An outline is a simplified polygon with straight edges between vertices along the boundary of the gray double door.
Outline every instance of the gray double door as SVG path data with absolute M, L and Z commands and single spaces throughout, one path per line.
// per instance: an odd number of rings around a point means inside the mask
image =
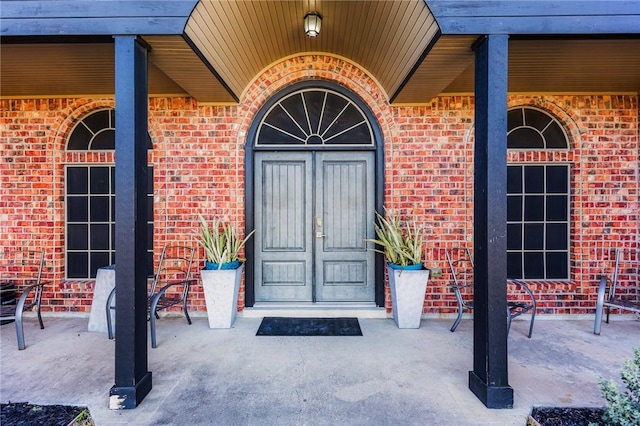
M 367 249 L 365 238 L 373 238 L 374 202 L 374 153 L 369 151 L 315 151 L 299 152 L 282 151 L 278 152 L 255 152 L 255 226 L 254 281 L 256 302 L 373 302 L 375 298 L 374 269 L 374 253 Z

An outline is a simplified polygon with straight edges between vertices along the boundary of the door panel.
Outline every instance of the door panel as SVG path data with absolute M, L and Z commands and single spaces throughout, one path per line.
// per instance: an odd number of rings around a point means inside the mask
M 308 154 L 286 153 L 256 153 L 256 195 L 255 276 L 255 287 L 256 301 L 310 301 L 312 297 L 312 242 L 308 225 L 311 219 L 312 192 L 311 187 L 311 158 Z
M 255 255 L 255 293 L 257 302 L 279 301 L 306 302 L 371 302 L 375 301 L 374 270 L 374 253 L 366 249 L 365 238 L 373 236 L 374 194 L 374 152 L 306 152 L 256 152 L 255 174 L 255 212 L 256 216 Z
M 374 204 L 374 186 L 372 180 L 374 175 L 373 160 L 373 152 L 352 152 L 348 154 L 331 152 L 317 152 L 316 156 L 315 179 L 316 192 L 315 212 L 316 242 L 315 265 L 316 289 L 315 293 L 317 301 L 351 302 L 366 302 L 374 300 L 374 253 L 367 250 L 366 238 L 373 236 Z M 316 219 L 322 217 L 322 224 Z

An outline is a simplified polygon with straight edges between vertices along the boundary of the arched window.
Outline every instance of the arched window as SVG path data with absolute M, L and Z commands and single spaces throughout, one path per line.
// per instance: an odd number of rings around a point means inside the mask
M 78 122 L 73 129 L 69 138 L 67 146 L 67 151 L 76 150 L 84 151 L 91 150 L 115 150 L 115 110 L 111 109 L 104 109 L 92 113 Z M 147 149 L 152 149 L 151 137 L 147 137 Z
M 257 129 L 255 144 L 256 148 L 265 147 L 272 149 L 276 147 L 303 147 L 310 149 L 330 146 L 334 148 L 339 147 L 364 147 L 375 148 L 373 131 L 365 113 L 349 98 L 333 90 L 324 88 L 306 88 L 294 92 L 278 100 L 265 114 Z
M 535 164 L 509 164 L 507 172 L 507 270 L 509 278 L 526 279 L 569 279 L 569 202 L 570 188 L 569 165 L 553 163 L 537 163 Z M 548 149 L 567 149 L 569 145 L 565 131 L 555 118 L 543 111 L 527 107 L 521 107 L 508 111 L 508 134 L 507 143 L 509 149 L 543 150 Z
M 98 268 L 115 263 L 115 168 L 114 164 L 68 164 L 65 168 L 65 178 L 66 278 L 81 279 L 95 278 Z M 77 123 L 70 135 L 67 146 L 67 151 L 113 150 L 115 146 L 115 115 L 113 109 L 105 109 L 91 113 Z M 149 166 L 148 193 L 148 267 L 152 268 L 153 243 L 153 168 Z
M 507 121 L 508 123 L 508 149 L 568 149 L 566 133 L 560 124 L 555 118 L 543 111 L 529 107 L 523 107 L 514 109 L 508 111 Z

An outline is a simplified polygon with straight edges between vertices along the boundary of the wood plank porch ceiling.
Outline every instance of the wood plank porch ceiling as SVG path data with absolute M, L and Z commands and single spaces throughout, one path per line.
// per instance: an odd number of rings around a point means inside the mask
M 389 99 L 398 104 L 423 104 L 439 94 L 473 92 L 473 52 L 470 48 L 478 35 L 440 35 L 438 24 L 424 0 L 386 1 L 281 0 L 261 1 L 207 1 L 199 1 L 187 22 L 183 35 L 144 35 L 144 40 L 150 45 L 149 90 L 151 96 L 192 96 L 200 102 L 233 103 L 240 100 L 251 83 L 264 69 L 285 58 L 304 53 L 324 53 L 348 59 L 368 71 L 380 84 Z M 534 38 L 513 38 L 509 45 L 509 91 L 516 92 L 596 93 L 640 92 L 640 39 L 578 37 Z M 12 44 L 1 43 L 0 48 L 0 96 L 6 97 L 112 95 L 114 88 L 113 44 L 108 43 L 68 43 Z M 312 9 L 323 15 L 322 30 L 317 38 L 305 37 L 303 30 L 303 16 Z

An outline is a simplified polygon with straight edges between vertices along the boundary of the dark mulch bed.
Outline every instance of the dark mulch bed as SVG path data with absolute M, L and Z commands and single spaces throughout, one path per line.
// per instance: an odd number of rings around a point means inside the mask
M 92 425 L 87 407 L 56 405 L 34 405 L 27 403 L 14 403 L 10 402 L 0 404 L 0 425 L 5 426 L 26 426 L 37 425 L 66 426 L 70 424 L 84 411 L 87 413 L 86 422 L 77 422 L 72 424 L 81 425 Z
M 604 425 L 602 418 L 605 409 L 597 408 L 554 407 L 535 407 L 532 412 L 532 416 L 541 426 L 588 426 L 589 424 Z

